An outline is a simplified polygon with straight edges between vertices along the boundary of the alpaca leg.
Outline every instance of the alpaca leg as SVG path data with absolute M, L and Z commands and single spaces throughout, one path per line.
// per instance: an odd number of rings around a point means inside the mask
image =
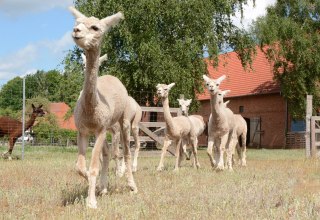
M 207 153 L 210 159 L 211 165 L 213 168 L 214 168 L 216 164 L 216 160 L 213 159 L 212 152 L 214 144 L 214 142 L 213 137 L 210 137 L 209 135 L 208 142 Z M 216 158 L 216 154 L 215 152 L 215 156 Z
M 88 175 L 86 165 L 86 157 L 85 159 L 87 144 L 88 146 L 88 139 L 87 135 L 84 134 L 79 132 L 77 137 L 78 147 L 78 157 L 76 165 L 76 169 L 79 174 L 87 180 L 88 180 Z
M 163 163 L 165 155 L 166 155 L 168 147 L 170 146 L 171 142 L 171 141 L 166 135 L 164 142 L 163 148 L 162 149 L 160 161 L 157 169 L 158 171 L 162 171 L 164 167 Z
M 198 160 L 197 153 L 198 140 L 197 137 L 195 137 L 191 139 L 192 145 L 192 149 L 194 156 L 194 163 L 198 169 L 199 167 L 200 169 L 200 164 Z
M 123 140 L 124 158 L 126 170 L 126 174 L 128 185 L 133 192 L 135 193 L 137 192 L 137 188 L 133 177 L 131 166 L 131 161 L 130 142 L 130 121 L 125 119 L 123 120 L 122 129 Z
M 110 157 L 110 148 L 107 141 L 105 141 L 102 150 L 102 165 L 100 181 L 100 194 L 105 194 L 107 193 L 108 179 L 108 172 Z
M 242 134 L 241 138 L 242 138 L 241 154 L 241 164 L 242 166 L 246 166 L 246 134 Z
M 93 149 L 92 152 L 91 160 L 89 170 L 89 178 L 88 176 L 89 183 L 87 205 L 90 208 L 97 208 L 97 204 L 95 192 L 96 188 L 96 180 L 99 173 L 99 160 L 100 156 L 106 137 L 106 131 L 102 131 L 102 132 L 96 134 L 96 141 Z
M 135 147 L 133 163 L 132 171 L 135 172 L 137 171 L 137 161 L 139 153 L 140 147 L 139 133 L 139 129 L 138 125 L 132 125 L 132 131 L 135 143 Z
M 186 157 L 187 160 L 190 160 L 190 155 L 192 155 L 187 152 L 187 145 L 189 141 L 187 140 L 183 140 L 182 142 L 182 146 L 183 152 Z
M 234 150 L 236 146 L 238 141 L 237 140 L 236 134 L 233 134 L 231 138 L 230 142 L 227 146 L 227 150 L 226 148 L 227 154 L 227 164 L 228 170 L 232 171 L 233 170 L 232 165 L 232 159 L 234 152 Z
M 219 154 L 219 159 L 218 164 L 216 168 L 216 170 L 218 170 L 219 171 L 224 169 L 224 160 L 223 156 L 224 156 L 225 147 L 227 143 L 229 135 L 227 134 L 226 134 L 220 138 L 217 138 L 217 146 L 220 153 Z
M 112 142 L 113 153 L 115 161 L 116 167 L 116 176 L 118 177 L 122 177 L 124 173 L 125 170 L 123 169 L 122 164 L 123 158 L 120 157 L 120 153 L 119 149 L 120 145 L 120 130 L 113 133 Z
M 176 158 L 176 162 L 175 166 L 174 171 L 179 171 L 179 163 L 180 159 L 181 143 L 181 138 L 180 138 L 177 143 L 176 146 L 176 152 L 175 154 Z

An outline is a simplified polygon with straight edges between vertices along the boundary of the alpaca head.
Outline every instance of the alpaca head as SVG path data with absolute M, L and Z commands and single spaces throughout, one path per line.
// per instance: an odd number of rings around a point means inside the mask
M 179 103 L 182 114 L 183 115 L 188 116 L 188 113 L 189 107 L 191 103 L 192 99 L 186 99 L 188 100 L 182 99 L 177 99 Z
M 227 90 L 221 91 L 223 90 L 218 90 L 217 97 L 217 102 L 220 104 L 218 105 L 222 104 L 225 108 L 226 106 L 226 105 L 223 101 L 224 96 L 230 92 L 231 92 L 231 90 Z
M 162 98 L 167 98 L 170 90 L 175 84 L 176 83 L 172 83 L 168 85 L 164 84 L 159 84 L 156 86 L 157 90 L 157 95 Z
M 206 84 L 206 86 L 211 95 L 213 95 L 217 93 L 219 89 L 219 87 L 221 83 L 226 77 L 227 76 L 223 75 L 217 79 L 212 79 L 210 78 L 205 75 L 203 75 L 203 78 Z
M 73 7 L 68 7 L 76 19 L 76 23 L 73 29 L 72 36 L 75 42 L 79 47 L 85 49 L 83 50 L 88 50 L 96 48 L 100 46 L 104 33 L 108 31 L 112 27 L 118 24 L 120 20 L 124 18 L 123 13 L 119 12 L 113 15 L 107 17 L 100 20 L 94 17 L 87 17 Z
M 33 108 L 32 116 L 35 117 L 41 117 L 45 115 L 45 113 L 43 109 L 42 110 L 42 105 L 40 105 L 37 107 L 34 106 L 34 104 L 32 104 L 32 110 Z

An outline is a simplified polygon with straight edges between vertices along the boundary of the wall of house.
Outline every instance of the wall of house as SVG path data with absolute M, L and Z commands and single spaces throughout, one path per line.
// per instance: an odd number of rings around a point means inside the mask
M 252 119 L 261 117 L 260 137 L 260 141 L 261 147 L 266 148 L 284 148 L 286 144 L 286 126 L 287 121 L 286 116 L 287 115 L 286 108 L 286 103 L 283 97 L 280 96 L 280 94 L 270 94 L 266 95 L 256 95 L 252 96 L 236 97 L 228 99 L 227 98 L 224 100 L 230 100 L 228 107 L 236 114 L 241 114 L 243 117 Z M 196 114 L 202 115 L 207 122 L 211 111 L 210 104 L 210 100 L 205 100 L 201 102 L 201 106 L 199 110 Z M 199 145 L 202 146 L 207 145 L 207 141 L 205 136 L 202 136 L 199 140 Z M 239 113 L 240 106 L 243 106 L 243 112 Z M 256 135 L 260 135 L 257 132 Z

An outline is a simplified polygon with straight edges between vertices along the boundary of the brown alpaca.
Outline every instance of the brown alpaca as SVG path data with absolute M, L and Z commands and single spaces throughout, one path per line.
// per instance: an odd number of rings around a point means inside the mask
M 11 155 L 16 141 L 22 134 L 22 122 L 16 120 L 9 117 L 0 117 L 0 137 L 7 135 L 9 136 L 9 147 L 8 151 L 3 154 L 5 156 L 9 156 Z M 41 117 L 45 114 L 43 110 L 41 105 L 38 107 L 36 107 L 32 104 L 33 111 L 29 120 L 26 122 L 25 126 L 25 130 L 28 130 L 34 123 L 37 117 Z

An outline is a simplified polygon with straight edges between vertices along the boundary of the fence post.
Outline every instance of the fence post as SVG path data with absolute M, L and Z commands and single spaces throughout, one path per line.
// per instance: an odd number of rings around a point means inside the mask
M 306 100 L 306 126 L 305 139 L 306 157 L 309 158 L 311 157 L 311 146 L 310 129 L 310 122 L 312 114 L 312 95 L 307 95 Z

